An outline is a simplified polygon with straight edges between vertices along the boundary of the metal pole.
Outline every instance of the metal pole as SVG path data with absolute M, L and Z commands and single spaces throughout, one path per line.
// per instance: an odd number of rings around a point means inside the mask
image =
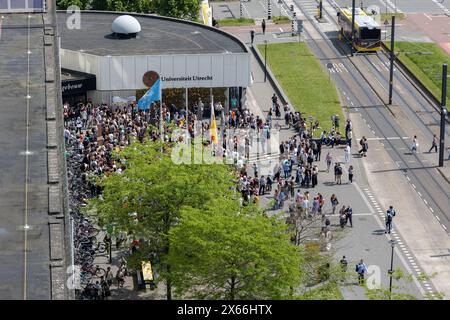
M 264 82 L 266 82 L 267 76 L 267 40 L 265 40 L 265 69 L 264 78 Z
M 188 128 L 188 110 L 189 112 L 188 103 L 188 89 L 186 86 L 185 91 L 185 102 L 186 114 L 185 118 L 186 124 L 186 131 Z
M 395 55 L 394 51 L 395 45 L 395 15 L 393 15 L 391 25 L 392 23 L 391 30 L 391 46 L 390 65 L 390 71 L 389 90 L 389 105 L 392 105 L 393 87 L 393 81 L 394 63 Z
M 271 0 L 268 0 L 268 20 L 271 20 L 271 15 L 272 17 L 271 10 Z
M 442 92 L 441 111 L 440 134 L 440 138 L 439 161 L 439 167 L 443 167 L 444 163 L 444 159 L 445 137 L 445 121 L 447 110 L 446 111 L 447 81 L 447 64 L 443 64 L 442 75 Z
M 110 238 L 109 241 L 109 262 L 111 265 L 112 261 L 112 238 Z
M 352 0 L 352 19 L 351 30 L 352 28 L 351 35 L 351 56 L 354 56 L 354 42 L 355 24 L 355 13 L 356 15 L 355 8 L 355 0 Z
M 242 0 L 239 1 L 240 11 L 240 16 L 241 20 L 243 16 L 243 10 L 242 5 L 243 7 Z
M 390 300 L 392 297 L 392 283 L 393 269 L 393 265 L 394 247 L 395 244 L 394 243 L 392 239 L 391 242 L 391 249 L 392 247 L 391 256 L 391 264 L 389 272 L 390 276 L 389 290 L 390 294 Z
M 296 16 L 296 12 L 291 13 L 293 14 L 292 23 L 291 21 L 292 36 L 296 35 L 295 34 L 295 24 Z
M 322 0 L 320 0 L 319 5 L 319 19 L 322 19 L 322 13 L 323 7 Z

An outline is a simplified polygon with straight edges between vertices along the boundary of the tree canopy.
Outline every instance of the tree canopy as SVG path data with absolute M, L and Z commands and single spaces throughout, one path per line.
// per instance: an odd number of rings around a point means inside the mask
M 207 203 L 216 198 L 238 199 L 233 188 L 236 184 L 234 172 L 228 165 L 177 165 L 172 162 L 169 148 L 161 152 L 162 143 L 148 140 L 143 144 L 136 142 L 122 152 L 118 157 L 125 163 L 126 169 L 122 174 L 113 174 L 106 177 L 100 182 L 103 187 L 102 197 L 91 202 L 92 207 L 96 209 L 100 224 L 114 224 L 116 232 L 124 232 L 133 235 L 134 239 L 144 239 L 140 248 L 139 257 L 147 257 L 149 253 L 155 254 L 158 262 L 169 250 L 168 233 L 171 227 L 177 224 L 180 214 L 180 210 L 184 207 L 192 207 L 202 210 Z
M 168 16 L 172 17 L 192 20 L 196 20 L 199 15 L 199 0 L 57 0 L 57 7 L 64 10 L 71 5 L 75 5 L 79 7 L 83 10 L 89 10 L 87 9 L 98 10 L 145 13 L 149 13 L 153 12 L 163 16 Z
M 282 296 L 288 296 L 299 283 L 300 277 L 301 254 L 298 247 L 290 243 L 285 224 L 273 218 L 262 216 L 255 207 L 244 207 L 239 213 L 239 207 L 235 202 L 224 199 L 218 199 L 210 204 L 207 209 L 185 208 L 181 211 L 180 223 L 169 231 L 170 249 L 168 257 L 169 264 L 172 266 L 171 273 L 172 280 L 178 294 L 201 299 L 272 299 Z

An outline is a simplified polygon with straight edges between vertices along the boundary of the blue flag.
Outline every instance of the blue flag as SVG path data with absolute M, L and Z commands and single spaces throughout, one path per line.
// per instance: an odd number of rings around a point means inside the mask
M 160 79 L 158 79 L 154 84 L 145 94 L 138 102 L 138 108 L 141 110 L 148 110 L 150 105 L 154 102 L 156 101 L 160 101 L 161 99 L 160 83 Z

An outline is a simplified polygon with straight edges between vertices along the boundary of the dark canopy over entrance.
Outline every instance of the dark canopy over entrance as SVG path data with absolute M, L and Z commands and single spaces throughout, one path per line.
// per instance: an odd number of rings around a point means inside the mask
M 73 106 L 80 102 L 86 102 L 87 98 L 87 91 L 96 90 L 96 75 L 65 69 L 61 69 L 61 87 L 63 99 L 63 103 L 69 102 L 68 103 Z

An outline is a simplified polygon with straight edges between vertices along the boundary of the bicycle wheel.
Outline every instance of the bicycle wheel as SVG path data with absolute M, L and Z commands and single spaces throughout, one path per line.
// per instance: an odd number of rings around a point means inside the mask
M 102 254 L 106 252 L 106 246 L 105 244 L 100 242 L 98 245 L 97 250 L 100 254 Z
M 85 286 L 91 283 L 92 279 L 92 274 L 89 272 L 81 272 L 80 277 L 80 284 Z
M 95 275 L 98 277 L 101 277 L 106 275 L 106 270 L 102 268 L 97 268 Z

